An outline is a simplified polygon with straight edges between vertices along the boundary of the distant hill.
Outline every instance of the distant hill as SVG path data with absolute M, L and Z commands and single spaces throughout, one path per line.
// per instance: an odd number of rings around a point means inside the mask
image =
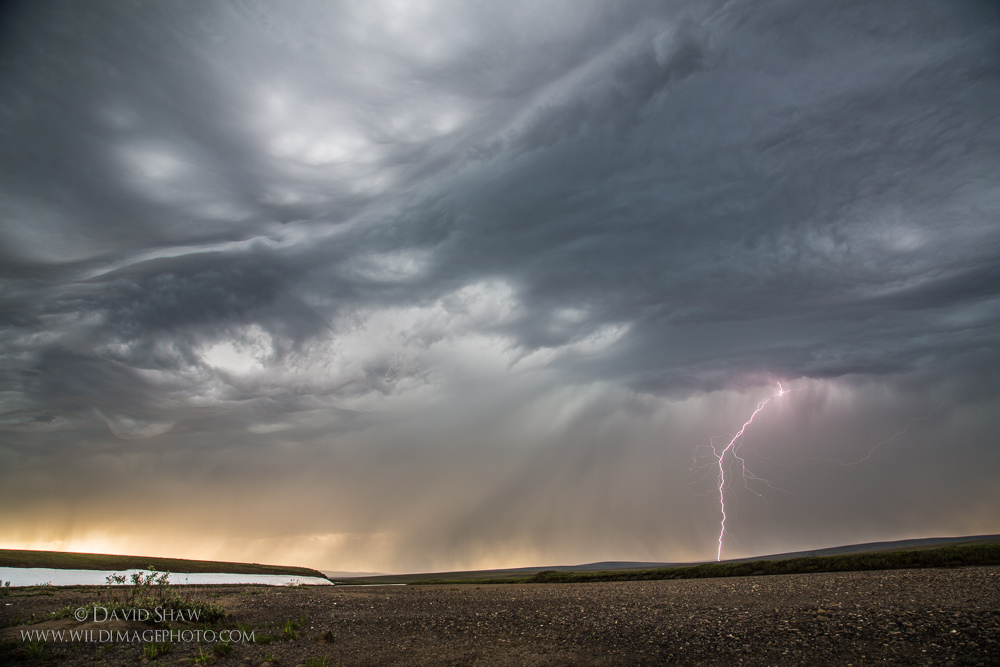
M 323 570 L 321 572 L 328 578 L 332 580 L 337 579 L 382 576 L 389 576 L 384 573 L 374 572 L 340 571 Z
M 293 576 L 327 578 L 319 571 L 302 567 L 268 565 L 169 558 L 50 551 L 10 550 L 0 549 L 0 567 L 74 569 L 120 571 L 152 567 L 161 572 L 182 573 L 215 573 L 289 575 Z
M 715 561 L 681 562 L 655 562 L 605 561 L 576 565 L 524 567 L 488 570 L 388 575 L 369 575 L 365 574 L 330 576 L 335 583 L 352 584 L 389 584 L 431 580 L 444 581 L 462 581 L 508 577 L 524 577 L 547 571 L 574 573 L 626 570 L 647 570 L 686 567 Z M 727 560 L 721 562 L 734 564 L 761 561 L 775 561 L 811 557 L 819 557 L 876 552 L 885 552 L 926 549 L 948 546 L 959 546 L 981 544 L 1000 544 L 1000 535 L 982 535 L 961 537 L 913 539 L 859 544 Z
M 946 546 L 952 546 L 976 544 L 984 544 L 1000 542 L 1000 535 L 982 535 L 976 536 L 913 539 L 893 541 L 867 543 L 826 548 L 808 551 L 793 552 L 763 556 L 759 556 L 723 562 L 744 562 L 764 560 L 780 560 L 811 556 L 825 556 L 882 551 L 910 550 Z

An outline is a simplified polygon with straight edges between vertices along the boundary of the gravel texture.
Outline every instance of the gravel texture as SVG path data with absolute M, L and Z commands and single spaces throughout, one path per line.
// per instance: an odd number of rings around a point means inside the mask
M 210 644 L 177 643 L 170 652 L 152 661 L 143 657 L 143 643 L 49 643 L 42 657 L 29 657 L 18 632 L 31 628 L 101 628 L 102 624 L 80 624 L 70 619 L 7 628 L 1 631 L 8 642 L 0 663 L 45 664 L 45 656 L 64 664 L 186 664 L 201 651 L 220 665 L 275 665 L 324 664 L 350 667 L 366 665 L 551 666 L 632 665 L 924 665 L 987 666 L 1000 664 L 1000 567 L 817 574 L 723 579 L 567 584 L 268 588 L 237 586 L 198 587 L 195 594 L 227 609 L 227 618 L 213 626 L 216 630 L 250 626 L 258 639 L 274 635 L 271 643 L 235 644 L 230 655 L 212 654 Z M 9 627 L 14 617 L 30 618 L 95 598 L 87 589 L 59 589 L 53 596 L 11 597 L 0 599 L 0 622 Z M 294 639 L 277 639 L 288 620 L 301 624 Z M 151 626 L 125 623 L 120 626 L 140 630 Z

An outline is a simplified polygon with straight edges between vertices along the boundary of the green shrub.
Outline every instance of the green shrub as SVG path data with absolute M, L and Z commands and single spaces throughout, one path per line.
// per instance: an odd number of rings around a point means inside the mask
M 70 618 L 74 616 L 74 609 L 69 606 L 66 606 L 58 610 L 50 613 L 47 620 L 57 620 L 65 618 Z
M 131 574 L 131 584 L 126 584 L 127 578 L 125 574 L 111 574 L 106 579 L 109 588 L 96 600 L 83 605 L 88 617 L 93 618 L 95 607 L 102 607 L 106 609 L 146 609 L 152 615 L 156 607 L 172 610 L 174 612 L 187 612 L 193 620 L 205 623 L 213 623 L 225 617 L 225 610 L 219 606 L 205 602 L 181 597 L 169 583 L 170 572 L 158 572 L 150 565 L 148 573 L 136 572 Z M 70 615 L 74 611 L 67 607 L 55 613 Z

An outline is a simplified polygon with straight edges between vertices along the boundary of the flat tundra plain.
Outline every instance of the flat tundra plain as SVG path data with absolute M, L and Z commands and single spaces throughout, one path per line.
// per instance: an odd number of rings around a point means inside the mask
M 814 666 L 917 665 L 986 667 L 1000 664 L 1000 567 L 836 573 L 716 579 L 567 584 L 316 587 L 204 586 L 177 589 L 224 607 L 228 615 L 213 628 L 253 628 L 256 638 L 272 637 L 268 643 L 232 644 L 230 653 L 211 652 L 211 644 L 175 643 L 169 652 L 150 661 L 142 643 L 49 643 L 45 648 L 48 658 L 26 654 L 23 646 L 7 650 L 0 661 L 69 665 L 184 664 L 207 654 L 218 665 L 441 666 L 517 666 L 680 665 Z M 28 618 L 95 599 L 92 588 L 57 589 L 53 596 L 7 597 L 0 609 L 4 638 L 21 644 L 18 631 L 29 628 L 100 628 L 102 624 L 78 623 L 70 619 L 10 627 L 14 617 Z M 294 640 L 288 638 L 291 621 L 297 626 Z

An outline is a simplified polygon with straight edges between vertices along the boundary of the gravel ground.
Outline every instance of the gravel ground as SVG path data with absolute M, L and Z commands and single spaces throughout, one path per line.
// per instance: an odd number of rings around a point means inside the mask
M 50 643 L 34 658 L 19 637 L 21 629 L 110 628 L 109 624 L 80 624 L 70 619 L 2 629 L 7 642 L 0 663 L 45 664 L 46 657 L 68 665 L 131 664 L 186 664 L 201 651 L 220 665 L 323 665 L 350 667 L 367 665 L 550 666 L 639 665 L 926 665 L 985 666 L 1000 664 L 1000 567 L 973 568 L 800 575 L 722 579 L 571 584 L 268 588 L 237 586 L 197 587 L 196 594 L 224 607 L 229 615 L 213 629 L 253 628 L 256 638 L 275 636 L 270 643 L 234 644 L 230 655 L 212 654 L 210 644 L 180 643 L 153 662 L 143 657 L 144 643 Z M 0 624 L 10 626 L 14 618 L 40 617 L 65 605 L 74 606 L 94 598 L 93 590 L 60 588 L 51 596 L 2 598 Z M 288 620 L 301 624 L 294 640 L 276 638 Z M 152 626 L 124 623 L 117 627 L 141 631 Z

